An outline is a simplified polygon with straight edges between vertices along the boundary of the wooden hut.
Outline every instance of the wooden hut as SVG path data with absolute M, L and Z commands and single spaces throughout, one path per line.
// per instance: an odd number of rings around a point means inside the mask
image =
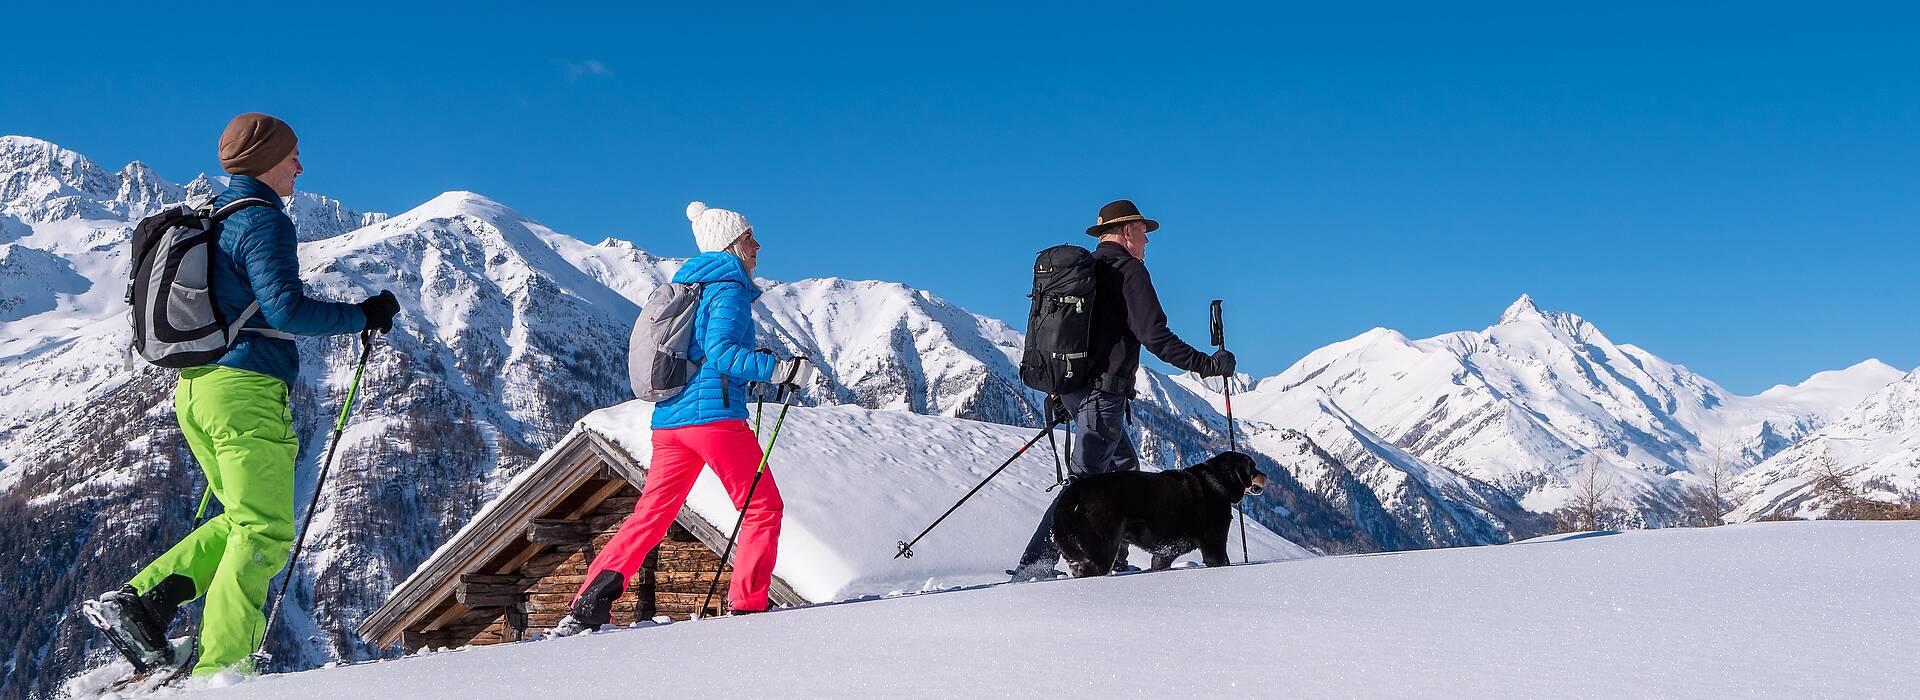
M 577 429 L 527 472 L 519 475 L 503 493 L 429 559 L 357 628 L 363 639 L 383 647 L 399 645 L 408 650 L 520 641 L 557 623 L 566 613 L 596 551 L 605 545 L 632 510 L 645 479 L 645 471 L 624 450 L 592 430 Z M 717 569 L 730 522 L 717 525 L 684 508 L 662 543 L 653 551 L 612 610 L 613 623 L 622 625 L 661 616 L 683 621 L 695 613 Z M 807 602 L 776 576 L 769 593 L 774 605 L 795 605 Z M 724 613 L 729 574 L 723 573 L 707 615 Z

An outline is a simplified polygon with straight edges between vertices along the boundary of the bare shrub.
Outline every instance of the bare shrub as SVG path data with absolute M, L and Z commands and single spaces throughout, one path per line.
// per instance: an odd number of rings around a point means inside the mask
M 1585 459 L 1583 469 L 1571 482 L 1572 497 L 1569 503 L 1552 514 L 1556 529 L 1561 532 L 1595 531 L 1619 528 L 1625 519 L 1625 512 L 1619 501 L 1617 480 L 1603 471 L 1603 463 L 1598 454 L 1590 453 Z

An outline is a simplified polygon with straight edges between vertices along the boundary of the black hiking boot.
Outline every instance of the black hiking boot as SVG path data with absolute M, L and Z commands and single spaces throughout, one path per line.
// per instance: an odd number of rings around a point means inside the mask
M 124 586 L 118 590 L 106 593 L 82 604 L 82 612 L 91 625 L 100 630 L 116 650 L 132 664 L 136 672 L 143 673 L 166 665 L 172 653 L 164 633 L 172 617 L 160 619 L 152 612 L 143 596 L 131 586 Z
M 611 622 L 611 607 L 624 591 L 624 577 L 615 571 L 603 570 L 582 592 L 574 602 L 571 612 L 547 633 L 553 637 L 566 637 L 595 630 Z

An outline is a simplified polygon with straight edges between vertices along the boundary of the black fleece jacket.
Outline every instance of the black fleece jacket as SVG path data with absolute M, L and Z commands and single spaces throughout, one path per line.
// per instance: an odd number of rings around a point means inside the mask
M 1092 253 L 1096 263 L 1096 290 L 1089 342 L 1092 364 L 1104 374 L 1096 380 L 1098 388 L 1130 397 L 1142 346 L 1162 360 L 1182 370 L 1200 371 L 1209 367 L 1211 356 L 1182 340 L 1167 327 L 1167 320 L 1144 262 L 1134 258 L 1118 243 L 1103 240 Z

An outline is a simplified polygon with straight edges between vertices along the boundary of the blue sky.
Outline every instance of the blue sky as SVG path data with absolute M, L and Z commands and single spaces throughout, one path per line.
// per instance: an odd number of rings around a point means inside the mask
M 367 210 L 402 211 L 448 189 L 474 189 L 588 241 L 621 236 L 667 256 L 694 252 L 682 210 L 690 198 L 747 213 L 766 246 L 761 274 L 778 279 L 830 276 L 900 280 L 1019 326 L 1031 253 L 1054 243 L 1088 241 L 1080 232 L 1105 200 L 1129 196 L 1164 224 L 1147 257 L 1176 330 L 1204 343 L 1207 299 L 1227 299 L 1230 343 L 1253 374 L 1273 374 L 1314 348 L 1384 325 L 1416 337 L 1487 326 L 1522 291 L 1746 394 L 1876 356 L 1904 369 L 1920 365 L 1915 233 L 1920 233 L 1920 12 L 1910 7 L 1626 4 L 1570 9 L 1556 3 L 1191 6 L 1175 4 L 975 5 L 924 10 L 900 3 L 795 12 L 779 4 L 731 3 L 717 10 L 571 2 L 562 13 L 472 2 L 441 11 L 342 1 L 313 8 L 280 5 L 155 7 L 40 3 L 9 9 L 9 47 L 0 61 L 0 131 L 50 139 L 113 166 L 139 158 L 177 181 L 214 168 L 213 141 L 230 115 L 255 109 L 288 118 L 302 137 L 305 187 Z M 194 46 L 195 24 L 220 28 Z

